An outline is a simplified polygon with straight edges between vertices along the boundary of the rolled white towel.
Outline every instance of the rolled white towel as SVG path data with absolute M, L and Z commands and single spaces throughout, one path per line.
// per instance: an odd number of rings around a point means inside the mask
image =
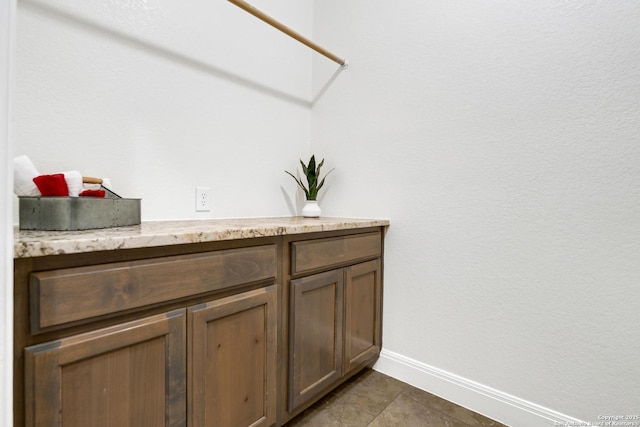
M 78 171 L 73 170 L 64 172 L 63 171 L 69 192 L 69 196 L 74 197 L 78 197 L 80 192 L 81 192 L 83 187 L 82 180 L 82 174 Z
M 82 188 L 82 190 L 97 190 L 101 189 L 101 184 L 85 183 L 83 183 Z
M 113 190 L 111 182 L 109 178 L 103 178 L 103 181 L 102 186 L 103 186 L 108 189 L 113 191 Z
M 14 193 L 19 196 L 36 197 L 42 195 L 33 181 L 33 179 L 40 175 L 28 156 L 23 155 L 18 157 L 14 158 Z

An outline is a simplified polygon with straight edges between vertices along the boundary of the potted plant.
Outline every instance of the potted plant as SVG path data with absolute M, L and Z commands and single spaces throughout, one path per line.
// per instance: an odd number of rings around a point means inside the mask
M 324 184 L 326 178 L 333 170 L 331 170 L 319 181 L 321 169 L 324 163 L 324 159 L 316 165 L 315 157 L 313 154 L 306 166 L 302 160 L 299 161 L 307 181 L 307 186 L 305 186 L 301 179 L 298 178 L 290 172 L 285 170 L 285 172 L 291 176 L 305 193 L 306 201 L 305 205 L 302 210 L 302 216 L 307 217 L 320 217 L 321 211 L 317 199 L 318 192 Z

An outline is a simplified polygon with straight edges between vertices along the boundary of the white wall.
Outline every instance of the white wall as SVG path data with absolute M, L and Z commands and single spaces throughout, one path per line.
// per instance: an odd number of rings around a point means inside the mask
M 326 0 L 315 3 L 314 37 L 349 58 L 351 64 L 314 107 L 312 118 L 312 151 L 321 152 L 336 169 L 322 207 L 327 215 L 388 217 L 391 221 L 386 248 L 384 350 L 418 367 L 413 374 L 430 373 L 436 390 L 439 379 L 460 380 L 461 387 L 450 390 L 448 396 L 515 425 L 527 425 L 525 411 L 598 422 L 598 416 L 639 413 L 640 292 L 640 6 L 637 1 L 544 1 L 540 2 L 413 0 L 385 2 Z M 520 414 L 508 414 L 464 396 L 466 386 L 522 406 Z
M 226 1 L 192 0 L 185 2 L 154 0 L 143 2 L 96 0 L 68 0 L 54 3 L 42 0 L 21 0 L 18 5 L 15 101 L 15 155 L 27 154 L 42 174 L 75 169 L 87 176 L 110 177 L 115 191 L 126 197 L 142 197 L 142 220 L 157 219 L 289 215 L 295 211 L 297 194 L 294 182 L 283 170 L 297 167 L 297 158 L 307 156 L 310 142 L 311 51 Z M 308 36 L 312 26 L 312 3 L 257 0 L 252 3 Z M 195 186 L 211 186 L 213 209 L 208 213 L 195 213 Z
M 540 408 L 595 422 L 599 415 L 637 414 L 640 407 L 638 357 L 640 252 L 639 133 L 640 5 L 632 1 L 495 2 L 423 1 L 366 2 L 361 0 L 316 2 L 312 17 L 310 2 L 253 0 L 254 4 L 305 33 L 349 60 L 352 66 L 331 83 L 310 113 L 310 102 L 336 69 L 327 62 L 314 63 L 312 85 L 310 52 L 225 1 L 79 1 L 21 0 L 18 6 L 13 136 L 15 155 L 28 154 L 43 173 L 77 168 L 86 175 L 108 176 L 122 195 L 143 198 L 143 219 L 289 215 L 296 187 L 281 170 L 294 167 L 311 149 L 335 168 L 322 199 L 324 214 L 390 218 L 385 275 L 385 351 L 415 362 L 416 366 L 522 401 L 526 409 Z M 214 211 L 198 215 L 193 210 L 195 185 L 212 186 Z M 499 408 L 479 405 L 473 408 L 506 421 Z
M 0 166 L 0 198 L 3 202 L 0 211 L 0 342 L 0 426 L 12 426 L 12 416 L 13 408 L 12 399 L 13 393 L 12 378 L 13 356 L 13 257 L 12 198 L 13 190 L 12 157 L 10 138 L 10 87 L 12 56 L 12 44 L 14 39 L 15 1 L 9 0 L 0 3 Z

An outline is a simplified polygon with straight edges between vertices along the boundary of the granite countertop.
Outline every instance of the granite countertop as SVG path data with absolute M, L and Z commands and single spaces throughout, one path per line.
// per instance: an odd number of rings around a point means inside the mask
M 310 219 L 299 217 L 283 217 L 279 218 L 258 218 L 160 221 L 148 221 L 136 226 L 76 231 L 34 231 L 14 229 L 14 258 L 21 258 L 100 251 L 104 250 L 125 249 L 205 242 L 319 232 L 382 226 L 389 226 L 389 220 L 371 219 L 337 218 L 325 217 Z

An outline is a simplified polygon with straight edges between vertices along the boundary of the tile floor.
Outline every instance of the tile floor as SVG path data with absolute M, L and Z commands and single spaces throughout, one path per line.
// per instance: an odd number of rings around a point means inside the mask
M 350 380 L 285 425 L 289 427 L 389 427 L 393 426 L 412 427 L 499 427 L 504 425 L 378 372 L 368 369 Z

